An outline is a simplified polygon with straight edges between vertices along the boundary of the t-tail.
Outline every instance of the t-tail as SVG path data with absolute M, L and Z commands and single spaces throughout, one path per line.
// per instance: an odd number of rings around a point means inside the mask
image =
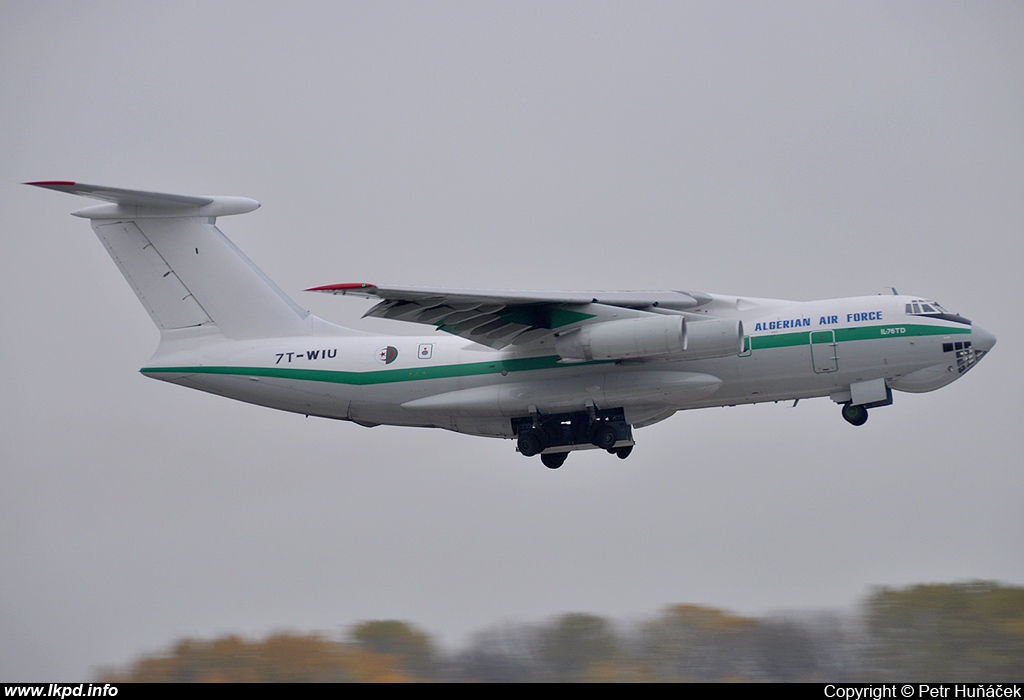
M 298 306 L 216 227 L 216 217 L 251 212 L 260 206 L 256 200 L 239 197 L 179 195 L 131 190 L 62 181 L 45 181 L 26 184 L 106 201 L 72 213 L 87 219 L 160 331 L 163 343 L 184 336 L 211 338 L 218 336 L 231 340 L 297 336 L 318 333 L 344 334 L 349 330 L 325 322 Z

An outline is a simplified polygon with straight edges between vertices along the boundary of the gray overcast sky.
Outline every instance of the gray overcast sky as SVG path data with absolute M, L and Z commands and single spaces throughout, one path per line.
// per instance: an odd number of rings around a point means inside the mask
M 98 665 L 121 663 L 187 635 L 262 634 L 277 629 L 338 631 L 363 618 L 406 618 L 452 645 L 486 626 L 582 610 L 629 620 L 677 602 L 705 603 L 747 613 L 850 605 L 875 586 L 984 578 L 1024 585 L 1021 316 L 1024 207 L 1024 5 L 1018 2 L 698 3 L 1 2 L 0 7 L 0 197 L 3 231 L 0 289 L 4 341 L 0 366 L 0 680 L 86 679 Z M 595 452 L 575 455 L 556 473 L 516 454 L 512 443 L 426 430 L 360 427 L 270 411 L 147 380 L 136 372 L 156 346 L 157 332 L 86 223 L 67 215 L 83 201 L 17 184 L 34 179 L 64 179 L 134 188 L 255 197 L 263 209 L 221 221 L 222 229 L 299 302 L 330 320 L 388 333 L 395 326 L 359 319 L 366 302 L 300 293 L 307 286 L 346 281 L 474 287 L 677 289 L 800 299 L 875 293 L 885 286 L 930 297 L 976 320 L 1000 338 L 996 350 L 960 382 L 930 395 L 902 395 L 856 430 L 828 400 L 691 412 L 638 432 L 638 448 L 626 463 Z

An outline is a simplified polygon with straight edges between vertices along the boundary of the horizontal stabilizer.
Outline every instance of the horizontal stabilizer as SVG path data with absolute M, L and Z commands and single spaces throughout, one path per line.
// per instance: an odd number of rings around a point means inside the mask
M 196 196 L 133 190 L 65 181 L 38 181 L 25 184 L 104 201 L 113 204 L 95 206 L 74 212 L 76 216 L 92 219 L 139 218 L 194 216 L 213 217 L 247 213 L 259 208 L 259 202 L 250 198 L 202 195 Z

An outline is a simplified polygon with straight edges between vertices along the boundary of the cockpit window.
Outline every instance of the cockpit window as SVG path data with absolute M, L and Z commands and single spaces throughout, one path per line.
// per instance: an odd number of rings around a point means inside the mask
M 916 300 L 906 305 L 906 313 L 919 315 L 928 314 L 950 314 L 942 306 L 935 302 L 923 300 Z
M 917 299 L 905 305 L 906 315 L 913 315 L 924 316 L 962 323 L 970 325 L 970 320 L 948 311 L 938 303 L 928 300 Z

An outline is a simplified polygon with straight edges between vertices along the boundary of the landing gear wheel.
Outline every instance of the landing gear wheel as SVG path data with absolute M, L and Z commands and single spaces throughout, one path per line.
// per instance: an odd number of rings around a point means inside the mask
M 844 404 L 842 411 L 842 416 L 846 421 L 855 426 L 860 426 L 867 422 L 868 416 L 868 409 L 861 405 Z
M 632 445 L 626 446 L 615 449 L 614 452 L 620 459 L 626 459 L 631 453 L 633 449 Z
M 550 469 L 557 469 L 563 465 L 568 455 L 568 452 L 558 452 L 556 453 L 549 453 L 541 454 L 541 460 L 544 465 L 545 466 Z
M 611 451 L 618 439 L 618 433 L 611 425 L 602 425 L 595 428 L 593 440 L 593 444 L 599 448 Z
M 520 432 L 518 437 L 517 444 L 519 452 L 525 456 L 530 457 L 534 456 L 542 452 L 546 445 L 543 434 L 538 429 L 527 429 Z

